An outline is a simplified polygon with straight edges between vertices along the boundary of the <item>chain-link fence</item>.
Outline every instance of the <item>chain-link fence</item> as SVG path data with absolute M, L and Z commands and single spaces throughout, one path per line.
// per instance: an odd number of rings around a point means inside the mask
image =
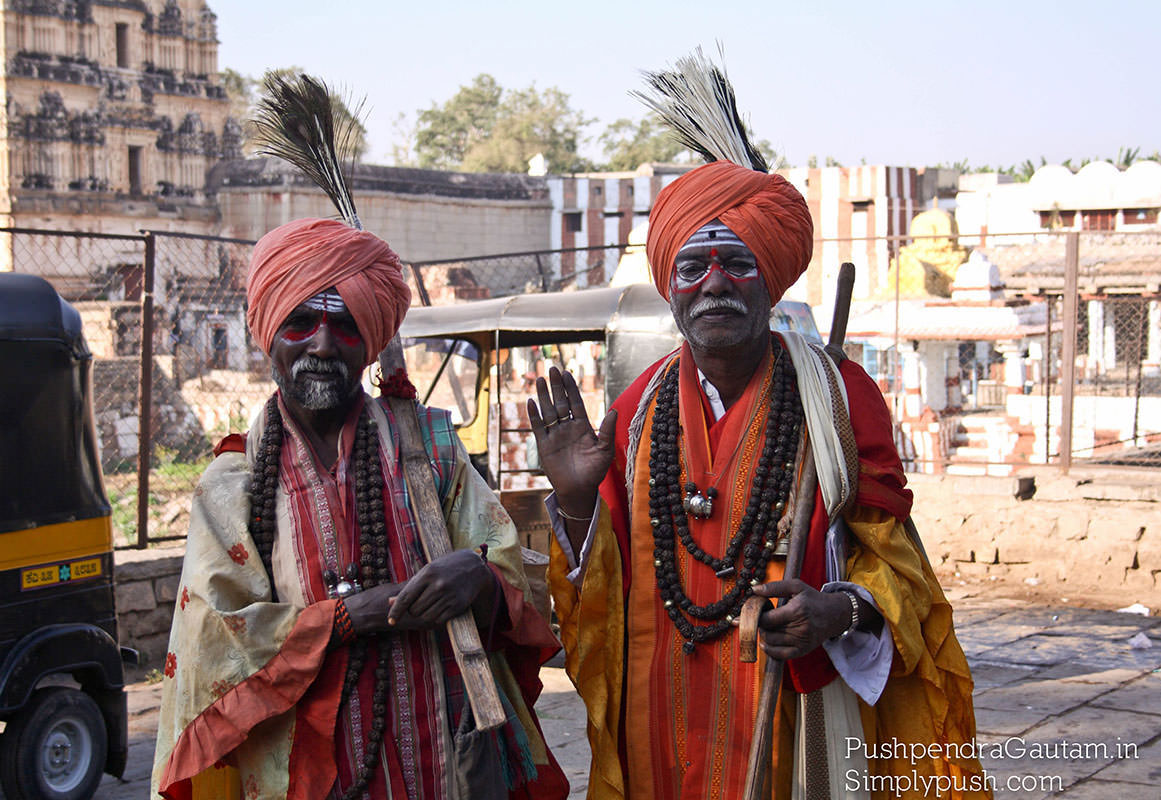
M 184 536 L 187 526 L 188 498 L 211 456 L 211 447 L 227 433 L 246 431 L 253 416 L 274 390 L 266 355 L 251 341 L 245 321 L 245 277 L 253 243 L 249 241 L 153 232 L 154 281 L 152 347 L 153 385 L 150 416 L 149 539 Z
M 189 498 L 216 442 L 226 433 L 244 431 L 274 389 L 268 359 L 251 340 L 245 321 L 245 276 L 253 241 L 155 231 L 133 236 L 10 228 L 0 230 L 0 270 L 39 274 L 80 311 L 88 344 L 93 354 L 93 405 L 106 487 L 111 503 L 118 546 L 144 546 L 149 542 L 184 537 L 188 524 Z M 416 304 L 446 303 L 547 291 L 608 280 L 624 247 L 611 247 L 519 253 L 404 265 Z
M 0 269 L 41 275 L 79 311 L 93 359 L 92 380 L 95 427 L 118 546 L 143 545 L 148 541 L 183 536 L 187 527 L 189 496 L 211 454 L 211 443 L 230 430 L 244 430 L 252 408 L 273 390 L 264 355 L 249 342 L 244 316 L 244 280 L 251 242 L 154 232 L 134 236 L 9 228 L 0 230 Z
M 899 449 L 910 470 L 1005 474 L 1031 464 L 1161 467 L 1161 233 L 1048 232 L 1015 236 L 957 237 L 953 235 L 843 240 L 850 251 L 884 254 L 880 262 L 855 265 L 868 276 L 852 307 L 846 350 L 875 378 L 895 416 Z M 244 429 L 272 390 L 267 359 L 250 339 L 245 323 L 244 277 L 252 242 L 158 232 L 134 236 L 0 228 L 0 269 L 43 275 L 80 311 L 93 357 L 95 419 L 118 539 L 122 546 L 185 535 L 190 493 L 220 435 Z M 475 257 L 407 265 L 415 303 L 435 305 L 606 284 L 630 248 L 622 245 Z M 509 401 L 526 397 L 540 366 L 574 356 L 508 352 L 503 366 Z M 577 369 L 596 398 L 608 348 L 600 344 L 572 348 L 588 360 Z M 520 402 L 511 402 L 509 428 L 524 429 Z M 823 306 L 815 313 L 824 332 L 830 311 Z
M 910 470 L 1008 475 L 1025 464 L 1080 464 L 1161 467 L 1161 234 L 1087 231 L 958 237 L 951 231 L 943 235 L 892 238 L 888 265 L 878 290 L 854 303 L 847 348 L 878 381 L 897 419 L 899 448 Z
M 142 303 L 145 271 L 145 242 L 142 236 L 121 236 L 10 228 L 0 230 L 0 270 L 41 275 L 80 312 L 88 345 L 94 356 L 92 373 L 94 418 L 108 494 L 113 507 L 117 531 L 135 537 L 137 485 L 141 370 Z

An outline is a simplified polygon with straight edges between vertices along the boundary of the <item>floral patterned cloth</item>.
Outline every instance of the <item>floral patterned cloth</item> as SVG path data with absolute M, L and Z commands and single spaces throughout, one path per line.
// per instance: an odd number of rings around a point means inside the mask
M 357 556 L 350 457 L 360 402 L 344 430 L 334 473 L 319 469 L 303 437 L 287 416 L 276 504 L 279 525 L 272 559 L 277 602 L 271 602 L 271 584 L 247 529 L 253 446 L 261 440 L 261 418 L 247 436 L 250 452 L 223 452 L 208 468 L 195 492 L 181 587 L 167 655 L 152 790 L 167 797 L 324 798 L 351 782 L 370 716 L 374 661 L 370 654 L 353 701 L 338 707 L 348 648 L 328 649 L 336 601 L 327 599 L 323 571 Z M 530 767 L 522 777 L 555 798 L 567 792 L 567 784 L 545 745 L 531 708 L 539 689 L 535 668 L 557 648 L 549 629 L 529 603 L 515 529 L 493 493 L 473 469 L 446 413 L 420 407 L 420 421 L 454 549 L 488 547 L 488 560 L 499 581 L 507 625 L 495 631 L 500 649 L 490 655 L 497 682 L 512 708 L 509 730 L 498 740 L 523 750 L 523 757 L 507 761 Z M 392 633 L 389 727 L 371 795 L 375 797 L 446 798 L 452 734 L 462 709 L 462 689 L 444 632 Z M 365 399 L 379 429 L 394 578 L 403 581 L 422 565 L 399 465 L 394 425 L 385 403 Z

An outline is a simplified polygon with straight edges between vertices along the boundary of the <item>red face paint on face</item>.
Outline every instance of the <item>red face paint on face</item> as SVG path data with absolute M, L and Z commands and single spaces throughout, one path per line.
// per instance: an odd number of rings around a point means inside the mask
M 306 313 L 302 314 L 295 312 L 277 335 L 288 343 L 295 344 L 302 343 L 316 336 L 322 327 L 326 326 L 333 336 L 341 343 L 350 347 L 355 347 L 362 343 L 362 338 L 358 331 L 353 319 L 348 313 L 333 319 L 327 310 L 313 314 Z
M 731 268 L 724 267 L 716 260 L 711 260 L 703 273 L 691 283 L 683 279 L 679 273 L 675 272 L 673 289 L 678 292 L 685 293 L 697 290 L 710 276 L 715 271 L 722 275 L 735 284 L 743 284 L 755 280 L 760 277 L 756 267 L 746 270 L 742 276 L 735 275 Z
M 279 337 L 289 343 L 300 343 L 312 338 L 318 333 L 322 320 L 314 322 L 313 326 L 307 327 L 295 328 L 289 327 L 285 328 L 279 333 Z
M 735 284 L 739 284 L 758 279 L 760 275 L 753 253 L 743 245 L 726 244 L 721 246 L 712 245 L 684 248 L 676 261 L 673 277 L 673 289 L 678 292 L 689 292 L 697 290 L 715 270 Z

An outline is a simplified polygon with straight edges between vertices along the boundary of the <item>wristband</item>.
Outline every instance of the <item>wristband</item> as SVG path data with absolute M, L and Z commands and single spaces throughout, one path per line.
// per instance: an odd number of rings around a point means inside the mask
M 350 644 L 356 637 L 352 621 L 344 601 L 341 598 L 336 601 L 334 624 L 332 629 L 331 644 L 335 646 Z
M 846 639 L 857 629 L 860 619 L 858 597 L 854 592 L 843 589 L 838 591 L 849 598 L 851 605 L 851 621 L 848 628 L 841 634 L 835 638 L 838 640 Z

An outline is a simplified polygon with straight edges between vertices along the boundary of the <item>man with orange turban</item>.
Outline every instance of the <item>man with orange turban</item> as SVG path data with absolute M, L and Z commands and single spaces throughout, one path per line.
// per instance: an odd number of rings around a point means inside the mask
M 784 178 L 718 160 L 684 174 L 661 192 L 650 215 L 647 252 L 657 290 L 668 300 L 685 343 L 642 374 L 616 402 L 594 435 L 573 377 L 552 371 L 529 409 L 543 467 L 556 492 L 548 503 L 557 530 L 549 576 L 571 676 L 586 703 L 592 762 L 588 798 L 741 798 L 765 661 L 740 664 L 736 621 L 749 595 L 790 599 L 763 612 L 759 622 L 765 654 L 788 663 L 776 716 L 771 797 L 938 796 L 988 796 L 977 759 L 935 748 L 951 743 L 971 746 L 974 735 L 970 674 L 952 630 L 950 609 L 928 564 L 904 528 L 912 501 L 893 442 L 890 416 L 876 386 L 859 366 L 846 359 L 838 365 L 819 347 L 794 334 L 771 334 L 769 310 L 806 269 L 812 256 L 813 228 L 807 204 Z M 783 580 L 786 548 L 806 438 L 820 478 L 800 577 Z M 923 743 L 935 746 L 913 762 L 892 743 Z
M 270 357 L 277 390 L 246 436 L 226 437 L 195 491 L 186 556 L 166 661 L 152 790 L 168 798 L 382 798 L 565 797 L 568 783 L 547 748 L 531 709 L 540 689 L 535 670 L 559 647 L 546 623 L 531 604 L 514 527 L 494 495 L 471 465 L 446 411 L 416 409 L 454 552 L 425 564 L 401 471 L 396 423 L 384 398 L 373 399 L 362 390 L 361 374 L 395 335 L 410 301 L 398 258 L 384 240 L 336 221 L 307 219 L 268 232 L 254 247 L 247 284 L 247 322 L 254 339 Z M 493 771 L 466 787 L 453 755 L 456 741 L 471 728 L 464 688 L 443 626 L 469 608 L 475 613 L 509 717 L 507 724 L 484 735 L 482 746 L 497 752 Z M 402 375 L 389 382 L 396 392 L 415 394 Z

